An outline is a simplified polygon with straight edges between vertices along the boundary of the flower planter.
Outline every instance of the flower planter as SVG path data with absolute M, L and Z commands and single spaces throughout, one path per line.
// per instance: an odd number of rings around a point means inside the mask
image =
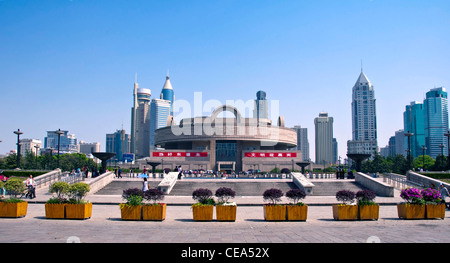
M 213 212 L 214 206 L 212 205 L 194 205 L 193 207 L 192 205 L 193 215 L 193 220 L 196 221 L 212 221 L 213 217 Z
M 12 218 L 16 218 L 23 217 L 25 216 L 27 212 L 28 202 L 24 201 L 22 202 L 0 202 L 0 217 Z
M 333 210 L 333 216 L 335 220 L 357 220 L 358 218 L 358 206 L 356 205 L 348 205 L 336 204 L 332 206 Z
M 142 208 L 142 218 L 143 220 L 154 221 L 161 221 L 165 220 L 166 214 L 166 204 L 154 204 L 150 205 L 143 205 Z
M 121 219 L 124 220 L 141 220 L 142 216 L 142 206 L 140 205 L 130 205 L 122 204 L 120 205 L 121 215 Z
M 406 203 L 404 204 L 399 204 L 397 205 L 398 215 L 399 218 L 408 219 L 424 219 L 426 214 L 426 206 L 424 205 L 410 204 Z
M 217 205 L 216 208 L 216 220 L 221 221 L 234 221 L 236 220 L 236 216 L 237 206 L 235 205 Z
M 308 206 L 306 205 L 287 205 L 287 220 L 290 221 L 306 221 L 307 217 L 307 212 Z
M 426 207 L 426 218 L 429 219 L 444 219 L 445 217 L 445 204 L 427 204 Z
M 66 204 L 65 211 L 66 215 L 65 219 L 87 219 L 91 217 L 92 211 L 92 203 L 87 203 L 85 204 Z
M 358 219 L 361 220 L 378 220 L 379 218 L 379 204 L 373 204 L 371 205 L 358 205 Z
M 264 204 L 264 219 L 268 221 L 282 221 L 286 220 L 286 205 L 270 205 L 266 204 L 265 206 Z
M 51 219 L 64 219 L 65 217 L 65 208 L 66 204 L 52 204 L 46 203 L 45 206 L 45 210 L 46 218 Z

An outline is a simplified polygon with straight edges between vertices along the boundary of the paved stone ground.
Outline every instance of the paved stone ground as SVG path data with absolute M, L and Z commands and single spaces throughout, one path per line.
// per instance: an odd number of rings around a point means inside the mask
M 130 242 L 145 243 L 153 242 L 162 243 L 299 243 L 362 243 L 374 240 L 387 243 L 417 242 L 421 243 L 440 242 L 450 242 L 449 211 L 444 220 L 402 220 L 397 217 L 396 205 L 384 205 L 380 207 L 380 219 L 376 221 L 335 221 L 332 217 L 332 206 L 308 206 L 308 218 L 306 222 L 267 222 L 263 220 L 263 208 L 259 206 L 248 206 L 238 207 L 236 222 L 196 222 L 192 220 L 192 212 L 189 206 L 168 206 L 166 220 L 161 222 L 137 221 L 121 221 L 118 205 L 94 205 L 92 218 L 85 220 L 67 220 L 45 219 L 44 204 L 36 204 L 30 203 L 26 217 L 16 219 L 0 218 L 1 226 L 0 242 L 15 243 L 20 242 L 53 243 L 62 243 L 75 240 L 85 243 L 126 243 Z
M 66 220 L 46 219 L 44 205 L 50 196 L 42 189 L 37 192 L 37 198 L 29 201 L 27 216 L 16 219 L 0 218 L 0 243 L 20 243 L 24 242 L 41 243 L 64 243 L 70 241 L 79 241 L 83 243 L 186 243 L 190 244 L 221 243 L 247 244 L 262 243 L 363 243 L 370 241 L 378 241 L 382 243 L 425 243 L 450 242 L 450 212 L 446 210 L 446 218 L 442 220 L 403 220 L 398 218 L 395 204 L 401 202 L 397 190 L 394 197 L 377 197 L 376 201 L 380 203 L 380 219 L 376 221 L 334 221 L 331 204 L 336 203 L 335 196 L 307 196 L 304 201 L 308 206 L 308 218 L 306 222 L 268 222 L 263 220 L 263 197 L 251 196 L 241 196 L 234 199 L 238 206 L 236 222 L 193 222 L 190 206 L 193 202 L 191 196 L 167 196 L 164 201 L 168 204 L 166 221 L 160 222 L 138 221 L 121 221 L 118 204 L 123 202 L 120 195 L 88 195 L 87 199 L 94 203 L 92 218 L 85 220 Z

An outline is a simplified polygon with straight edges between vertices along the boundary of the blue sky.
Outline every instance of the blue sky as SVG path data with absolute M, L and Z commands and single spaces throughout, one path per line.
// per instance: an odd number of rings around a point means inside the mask
M 100 143 L 104 151 L 106 133 L 111 133 L 123 126 L 129 133 L 134 76 L 137 71 L 139 87 L 151 89 L 153 98 L 158 97 L 169 69 L 176 98 L 193 102 L 194 92 L 202 92 L 202 100 L 253 100 L 258 90 L 266 90 L 268 100 L 279 100 L 279 113 L 284 116 L 287 126 L 300 125 L 309 129 L 310 154 L 314 161 L 314 118 L 324 110 L 334 117 L 334 134 L 339 144 L 339 155 L 345 159 L 347 140 L 351 139 L 351 90 L 359 75 L 362 60 L 365 73 L 374 86 L 377 105 L 379 146 L 385 146 L 390 136 L 403 127 L 403 110 L 412 101 L 421 101 L 429 89 L 442 86 L 449 88 L 450 78 L 450 2 L 446 0 L 417 1 L 413 0 L 280 0 L 274 1 L 236 0 L 208 1 L 204 0 L 178 1 L 61 0 L 43 1 L 0 0 L 0 109 L 1 115 L 0 142 L 0 155 L 16 148 L 14 130 L 21 129 L 24 133 L 22 138 L 44 139 L 48 130 L 67 129 L 80 140 Z

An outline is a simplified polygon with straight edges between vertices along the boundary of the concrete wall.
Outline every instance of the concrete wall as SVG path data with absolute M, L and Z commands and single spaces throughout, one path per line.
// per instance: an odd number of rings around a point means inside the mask
M 443 183 L 445 187 L 449 189 L 450 191 L 450 184 L 440 181 L 440 180 L 429 177 L 410 171 L 408 171 L 406 175 L 406 180 L 411 181 L 423 186 L 423 188 L 432 188 L 436 189 L 438 188 L 440 183 Z
M 311 195 L 313 194 L 313 190 L 314 184 L 309 181 L 303 174 L 299 173 L 291 173 L 293 178 L 293 181 L 300 189 L 304 190 L 307 195 Z
M 87 181 L 85 182 L 89 184 L 91 190 L 90 190 L 89 194 L 94 194 L 99 190 L 106 186 L 107 185 L 112 181 L 115 176 L 114 172 L 107 172 L 97 177 L 91 181 Z
M 383 182 L 379 181 L 374 178 L 362 173 L 359 172 L 355 174 L 355 182 L 369 189 L 374 192 L 378 195 L 381 196 L 390 197 L 394 197 L 394 187 L 390 185 Z

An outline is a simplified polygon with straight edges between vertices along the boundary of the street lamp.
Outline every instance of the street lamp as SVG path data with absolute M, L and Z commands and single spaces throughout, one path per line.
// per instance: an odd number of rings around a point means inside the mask
M 13 133 L 17 135 L 17 168 L 19 168 L 20 162 L 20 135 L 24 133 L 20 131 L 20 129 L 17 129 L 19 130 L 13 132 Z
M 37 156 L 38 156 L 38 152 L 39 146 L 38 145 L 34 145 L 35 150 L 36 148 L 36 157 L 35 155 L 36 159 L 35 157 L 36 161 L 36 171 L 38 167 L 38 162 L 37 161 L 38 157 Z
M 444 159 L 443 152 L 443 148 L 446 147 L 442 144 L 438 146 L 441 148 L 440 166 L 442 170 L 443 168 L 444 165 L 443 164 L 443 157 Z
M 404 135 L 408 137 L 408 148 L 407 153 L 408 153 L 407 157 L 408 161 L 408 170 L 412 169 L 411 168 L 411 156 L 410 141 L 410 137 L 414 135 L 414 133 L 410 133 L 409 131 Z
M 60 136 L 65 133 L 59 129 L 55 132 L 58 136 L 58 151 L 57 168 L 60 168 Z
M 425 172 L 424 160 L 425 150 L 428 149 L 424 146 L 422 147 L 423 155 L 423 166 L 422 168 Z

